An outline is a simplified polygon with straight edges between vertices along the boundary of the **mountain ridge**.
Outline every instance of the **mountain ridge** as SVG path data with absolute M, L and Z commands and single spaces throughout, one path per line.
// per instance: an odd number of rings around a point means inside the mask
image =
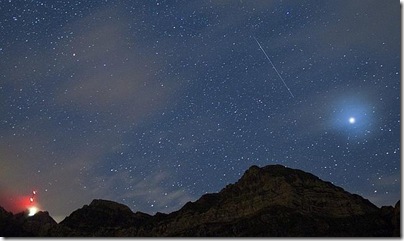
M 310 237 L 319 236 L 336 237 L 359 236 L 363 237 L 382 236 L 400 236 L 400 200 L 396 203 L 395 207 L 389 206 L 379 208 L 366 199 L 358 195 L 349 193 L 342 188 L 322 180 L 313 174 L 296 169 L 288 168 L 281 165 L 269 165 L 264 167 L 251 166 L 236 183 L 228 185 L 218 192 L 203 195 L 197 200 L 193 202 L 188 202 L 180 209 L 168 214 L 159 213 L 152 215 L 140 212 L 132 212 L 128 206 L 107 200 L 95 199 L 88 205 L 74 211 L 58 224 L 45 211 L 28 218 L 24 213 L 12 215 L 0 207 L 0 231 L 2 236 L 79 236 L 108 237 L 135 236 L 142 237 L 185 236 L 190 237 L 201 236 L 234 237 L 241 236 Z

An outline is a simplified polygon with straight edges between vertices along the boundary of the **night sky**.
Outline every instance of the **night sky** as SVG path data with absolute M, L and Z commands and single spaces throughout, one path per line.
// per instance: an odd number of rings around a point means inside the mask
M 400 5 L 398 1 L 255 1 L 237 0 L 153 1 L 149 0 L 127 1 L 112 0 L 106 1 L 0 0 L 0 205 L 11 211 L 13 202 L 35 190 L 37 205 L 59 221 L 94 198 L 112 200 L 127 205 L 133 210 L 152 214 L 177 210 L 188 201 L 194 201 L 206 193 L 218 192 L 228 184 L 236 182 L 250 166 L 277 164 L 304 170 L 362 196 L 377 205 L 394 205 L 400 198 Z

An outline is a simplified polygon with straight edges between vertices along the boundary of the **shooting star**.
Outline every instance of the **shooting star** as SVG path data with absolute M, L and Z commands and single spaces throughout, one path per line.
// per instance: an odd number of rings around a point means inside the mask
M 257 40 L 254 35 L 253 37 L 266 57 L 279 77 L 283 83 L 284 85 L 287 89 L 292 97 L 293 99 L 294 97 L 294 96 L 284 80 L 274 65 L 265 51 L 262 47 L 258 40 Z

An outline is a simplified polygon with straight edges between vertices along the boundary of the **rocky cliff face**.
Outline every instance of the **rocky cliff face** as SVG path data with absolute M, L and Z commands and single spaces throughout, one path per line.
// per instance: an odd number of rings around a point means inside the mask
M 261 168 L 254 166 L 248 169 L 239 181 L 226 187 L 218 193 L 204 195 L 198 200 L 194 202 L 189 202 L 178 211 L 168 214 L 159 213 L 153 216 L 139 212 L 133 213 L 127 206 L 110 201 L 102 200 L 95 200 L 89 205 L 75 211 L 58 225 L 45 213 L 28 218 L 19 218 L 4 210 L 0 209 L 0 227 L 7 226 L 10 222 L 14 224 L 14 233 L 5 233 L 4 236 L 19 236 L 15 232 L 21 232 L 26 236 L 178 236 L 278 236 L 301 237 L 324 236 L 329 237 L 360 236 L 364 237 L 379 236 L 400 236 L 400 206 L 398 201 L 395 207 L 377 207 L 367 200 L 355 194 L 351 194 L 328 182 L 324 182 L 312 174 L 278 165 L 272 165 Z

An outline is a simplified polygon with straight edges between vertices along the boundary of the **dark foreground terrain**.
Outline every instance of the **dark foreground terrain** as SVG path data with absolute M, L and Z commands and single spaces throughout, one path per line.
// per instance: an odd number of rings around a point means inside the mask
M 93 200 L 90 205 L 85 205 L 71 214 L 58 224 L 51 218 L 47 212 L 40 212 L 30 218 L 26 213 L 13 214 L 0 207 L 0 236 L 6 237 L 25 236 L 107 236 L 111 237 L 138 236 L 186 236 L 190 237 L 201 236 L 216 236 L 237 237 L 241 236 L 312 237 L 316 236 L 329 237 L 369 237 L 376 236 L 383 237 L 400 236 L 400 202 L 396 203 L 395 207 L 377 207 L 367 200 L 357 195 L 348 193 L 342 189 L 311 174 L 279 165 L 271 165 L 261 168 L 254 166 L 250 167 L 239 181 L 226 187 L 218 193 L 203 195 L 199 200 L 185 204 L 181 209 L 169 214 L 158 213 L 153 216 L 139 212 L 134 213 L 126 206 L 115 202 L 103 200 Z

